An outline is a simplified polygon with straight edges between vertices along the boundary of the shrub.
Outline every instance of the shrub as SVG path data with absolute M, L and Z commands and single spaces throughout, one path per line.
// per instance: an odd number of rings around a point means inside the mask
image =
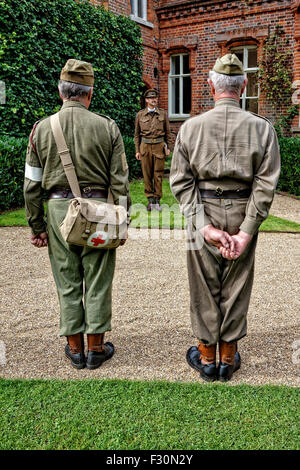
M 14 207 L 20 207 L 24 205 L 23 192 L 24 169 L 25 165 L 25 157 L 28 140 L 27 138 L 2 137 L 0 140 L 0 211 Z
M 140 161 L 136 160 L 135 155 L 136 154 L 135 149 L 135 145 L 134 140 L 132 137 L 124 136 L 123 138 L 128 165 L 129 167 L 129 177 L 131 180 L 142 176 L 141 164 Z
M 28 138 L 17 138 L 4 136 L 0 138 L 0 210 L 2 211 L 10 208 L 24 206 L 23 193 L 23 185 L 25 161 L 26 150 L 28 142 Z M 277 189 L 283 191 L 300 196 L 300 138 L 286 138 L 280 137 L 279 140 L 281 152 L 281 161 L 282 165 L 281 172 Z M 134 138 L 125 136 L 123 137 L 129 170 L 130 180 L 142 176 L 140 162 L 135 159 L 135 153 Z
M 26 151 L 28 142 L 28 138 L 18 138 L 6 136 L 0 138 L 0 211 L 16 207 L 20 207 L 24 205 L 23 192 L 23 186 L 25 162 Z M 134 139 L 131 137 L 123 137 L 129 170 L 130 180 L 142 175 L 140 164 L 135 158 L 135 152 Z
M 58 93 L 57 85 L 61 69 L 68 58 L 75 58 L 93 63 L 95 75 L 95 84 L 91 111 L 107 114 L 117 122 L 123 134 L 128 135 L 133 131 L 134 119 L 139 106 L 140 87 L 142 86 L 142 44 L 140 27 L 127 17 L 115 15 L 99 7 L 92 6 L 87 0 L 5 0 L 0 0 L 0 24 L 1 32 L 0 55 L 0 76 L 6 87 L 6 104 L 0 104 L 0 133 L 16 136 L 28 136 L 34 122 L 59 110 L 61 103 Z
M 300 138 L 298 137 L 293 138 L 283 137 L 279 137 L 279 141 L 281 158 L 281 172 L 277 188 L 278 190 L 290 193 L 299 196 L 300 194 Z

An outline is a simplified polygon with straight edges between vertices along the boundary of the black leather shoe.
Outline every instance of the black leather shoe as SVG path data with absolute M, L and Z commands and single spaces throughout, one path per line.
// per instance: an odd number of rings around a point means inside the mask
M 234 364 L 232 365 L 227 364 L 222 362 L 219 363 L 218 375 L 218 379 L 223 382 L 225 382 L 229 381 L 232 377 L 233 373 L 239 369 L 241 364 L 241 359 L 240 355 L 238 351 L 236 351 L 235 356 Z
M 101 366 L 103 362 L 107 361 L 108 360 L 113 356 L 114 352 L 114 346 L 111 342 L 106 342 L 104 345 L 104 349 L 102 352 L 88 351 L 87 360 L 86 365 L 88 369 L 92 370 L 97 368 Z
M 188 364 L 193 368 L 199 372 L 202 379 L 206 381 L 211 382 L 215 381 L 217 377 L 217 369 L 216 364 L 215 362 L 211 364 L 202 364 L 200 357 L 200 353 L 197 347 L 196 346 L 192 346 L 187 352 L 186 357 Z
M 86 364 L 85 360 L 85 356 L 83 352 L 75 353 L 76 354 L 71 353 L 70 347 L 68 343 L 65 347 L 65 353 L 66 357 L 70 360 L 72 366 L 77 369 L 82 369 L 84 368 Z

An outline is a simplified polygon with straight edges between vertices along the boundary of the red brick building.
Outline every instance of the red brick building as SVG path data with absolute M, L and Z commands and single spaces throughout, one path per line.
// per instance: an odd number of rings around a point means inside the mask
M 204 112 L 214 106 L 207 82 L 208 72 L 212 68 L 216 58 L 233 50 L 243 62 L 248 79 L 248 87 L 241 100 L 241 106 L 245 109 L 257 112 L 268 117 L 274 121 L 285 115 L 289 107 L 293 106 L 291 94 L 290 103 L 283 103 L 279 100 L 275 108 L 270 105 L 264 94 L 260 91 L 257 78 L 257 72 L 262 58 L 265 41 L 279 26 L 286 41 L 285 50 L 291 51 L 291 58 L 288 66 L 293 81 L 299 80 L 295 85 L 300 89 L 300 0 L 249 0 L 233 1 L 211 0 L 90 0 L 95 4 L 103 4 L 114 13 L 129 16 L 141 26 L 144 48 L 144 83 L 146 88 L 157 88 L 160 93 L 160 106 L 168 110 L 172 128 L 175 133 L 184 120 L 190 116 Z M 300 131 L 299 117 L 295 116 L 291 130 L 295 133 Z

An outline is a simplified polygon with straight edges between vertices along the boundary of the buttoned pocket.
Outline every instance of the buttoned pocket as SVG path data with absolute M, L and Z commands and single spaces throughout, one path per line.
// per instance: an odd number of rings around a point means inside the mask
M 159 115 L 157 119 L 157 126 L 159 130 L 163 130 L 164 128 L 164 117 L 160 115 Z
M 140 128 L 142 132 L 145 131 L 143 132 L 150 130 L 151 124 L 151 122 L 150 117 L 145 117 L 140 120 Z

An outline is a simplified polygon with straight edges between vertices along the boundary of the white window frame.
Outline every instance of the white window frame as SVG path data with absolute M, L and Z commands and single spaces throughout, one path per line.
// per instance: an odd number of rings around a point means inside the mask
M 259 67 L 248 67 L 248 51 L 251 49 L 258 49 L 257 46 L 253 45 L 249 45 L 248 47 L 247 45 L 243 46 L 234 48 L 230 51 L 235 52 L 239 52 L 243 51 L 243 66 L 246 77 L 248 73 L 253 72 L 257 72 L 259 69 Z M 258 106 L 259 104 L 259 98 L 260 94 L 259 83 L 258 84 L 258 92 L 257 96 L 250 96 L 250 97 L 246 95 L 247 90 L 247 86 L 242 95 L 241 97 L 242 109 L 246 110 L 246 99 L 250 100 L 251 99 L 257 99 L 258 101 Z
M 185 114 L 182 112 L 183 108 L 183 77 L 191 77 L 191 73 L 185 74 L 183 72 L 183 56 L 189 56 L 189 53 L 179 53 L 177 54 L 172 54 L 170 57 L 170 71 L 168 77 L 168 102 L 169 118 L 174 119 L 178 119 L 180 120 L 189 118 L 191 114 Z M 172 113 L 172 78 L 179 78 L 179 114 Z M 180 74 L 171 74 L 172 66 L 172 58 L 180 55 Z
M 142 16 L 138 16 L 138 0 L 132 0 L 132 13 L 130 14 L 130 18 L 134 21 L 135 21 L 145 26 L 147 26 L 152 28 L 155 26 L 147 20 L 147 0 L 141 0 L 142 2 Z

